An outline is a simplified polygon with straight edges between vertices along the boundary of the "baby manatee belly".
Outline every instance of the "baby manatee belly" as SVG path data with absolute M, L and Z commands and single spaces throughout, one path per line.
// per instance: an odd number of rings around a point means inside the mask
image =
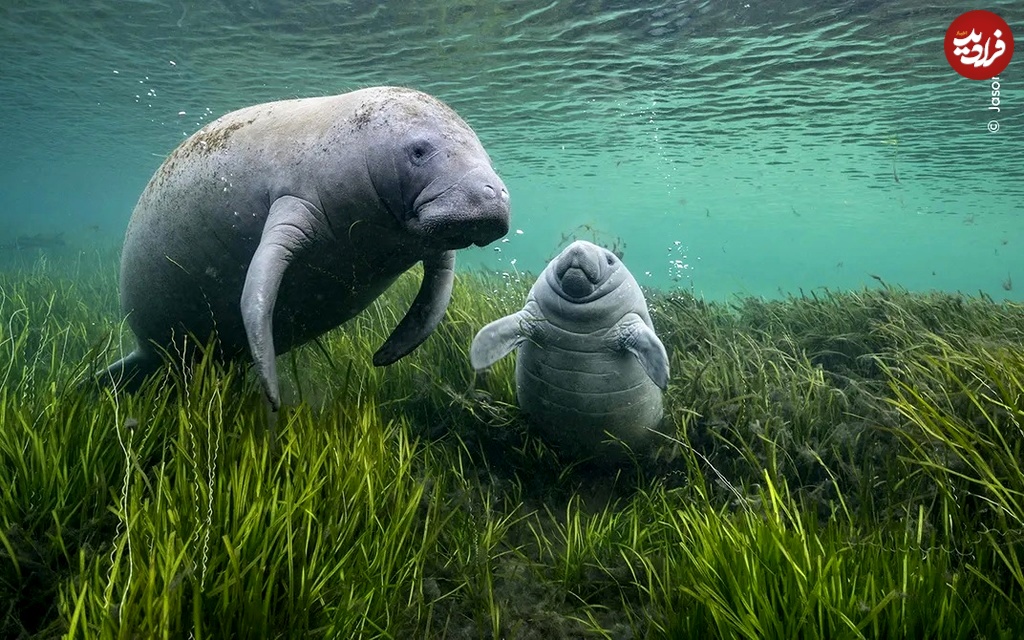
M 540 344 L 527 342 L 520 347 L 517 357 L 516 378 L 519 405 L 535 427 L 558 446 L 575 454 L 592 455 L 607 455 L 621 449 L 620 445 L 603 445 L 604 441 L 614 438 L 621 440 L 633 450 L 645 448 L 658 436 L 649 430 L 658 428 L 663 415 L 661 393 L 632 354 L 603 349 L 600 344 L 577 344 L 570 348 L 547 343 Z

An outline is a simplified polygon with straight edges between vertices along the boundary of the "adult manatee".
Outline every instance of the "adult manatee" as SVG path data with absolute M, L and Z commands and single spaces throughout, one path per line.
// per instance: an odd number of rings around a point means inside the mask
M 202 342 L 215 335 L 218 355 L 223 359 L 252 360 L 266 395 L 275 411 L 281 403 L 274 356 L 323 334 L 365 309 L 402 273 L 422 260 L 425 277 L 412 307 L 373 358 L 374 365 L 389 365 L 412 351 L 435 330 L 450 300 L 456 249 L 490 243 L 507 233 L 510 213 L 508 192 L 473 130 L 449 107 L 425 93 L 398 87 L 375 87 L 334 96 L 280 101 L 248 107 L 228 114 L 197 131 L 170 154 L 142 192 L 127 229 L 121 263 L 121 305 L 139 346 L 105 371 L 108 381 L 134 384 L 159 367 L 162 352 L 176 353 L 188 335 Z
M 480 371 L 518 348 L 516 368 L 517 397 L 521 409 L 548 440 L 579 455 L 618 460 L 620 451 L 605 444 L 611 437 L 622 441 L 634 450 L 644 450 L 656 439 L 663 415 L 662 390 L 666 388 L 669 375 L 668 358 L 664 346 L 655 333 L 643 294 L 627 267 L 611 252 L 586 241 L 576 241 L 565 249 L 545 268 L 529 293 L 523 310 L 485 325 L 473 339 L 470 353 L 472 366 Z

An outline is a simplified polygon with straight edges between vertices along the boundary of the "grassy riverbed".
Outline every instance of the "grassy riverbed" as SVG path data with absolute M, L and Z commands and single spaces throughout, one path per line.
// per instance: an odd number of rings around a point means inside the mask
M 204 362 L 185 377 L 169 371 L 136 396 L 80 391 L 76 383 L 132 346 L 117 314 L 116 257 L 103 255 L 67 263 L 38 263 L 0 273 L 0 637 L 89 638 L 578 638 L 743 638 L 1020 637 L 1024 632 L 1024 306 L 976 297 L 912 293 L 890 288 L 789 298 L 706 303 L 681 292 L 649 292 L 652 316 L 672 360 L 666 410 L 674 435 L 654 457 L 615 472 L 563 459 L 531 434 L 515 408 L 513 357 L 504 359 L 485 377 L 474 376 L 466 353 L 476 329 L 520 306 L 530 283 L 461 273 L 443 326 L 415 353 L 387 369 L 372 368 L 370 357 L 404 313 L 419 284 L 410 273 L 361 316 L 320 341 L 279 358 L 287 404 L 272 425 L 251 374 Z

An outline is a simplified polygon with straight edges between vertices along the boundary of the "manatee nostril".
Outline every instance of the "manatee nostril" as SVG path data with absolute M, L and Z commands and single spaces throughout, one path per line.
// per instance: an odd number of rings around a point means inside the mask
M 497 197 L 499 199 L 504 202 L 509 200 L 509 194 L 507 188 L 502 185 L 500 188 L 490 184 L 485 184 L 483 187 L 483 195 L 488 199 Z

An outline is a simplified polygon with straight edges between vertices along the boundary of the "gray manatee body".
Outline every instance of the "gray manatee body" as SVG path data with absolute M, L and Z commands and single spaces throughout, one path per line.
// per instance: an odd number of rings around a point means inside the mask
M 274 357 L 333 329 L 368 306 L 401 274 L 421 260 L 425 269 L 421 289 L 408 312 L 372 360 L 378 366 L 392 363 L 415 349 L 438 326 L 451 296 L 455 249 L 490 243 L 507 233 L 510 213 L 508 192 L 473 130 L 449 107 L 425 93 L 398 87 L 374 87 L 340 95 L 260 104 L 227 114 L 186 139 L 163 163 L 142 193 L 127 228 L 121 263 L 121 305 L 139 346 L 102 375 L 108 383 L 134 385 L 159 366 L 162 351 L 175 355 L 188 335 L 202 343 L 214 335 L 220 358 L 254 362 L 264 390 L 274 410 L 281 404 Z
M 642 451 L 657 440 L 663 413 L 662 391 L 668 385 L 669 367 L 666 350 L 655 333 L 643 294 L 630 272 L 612 252 L 585 241 L 576 241 L 560 253 L 543 271 L 529 293 L 523 310 L 485 325 L 474 338 L 470 352 L 472 367 L 481 370 L 518 348 L 516 367 L 517 398 L 521 409 L 548 440 L 578 455 L 616 459 L 623 450 L 608 441 L 618 439 L 635 451 Z

